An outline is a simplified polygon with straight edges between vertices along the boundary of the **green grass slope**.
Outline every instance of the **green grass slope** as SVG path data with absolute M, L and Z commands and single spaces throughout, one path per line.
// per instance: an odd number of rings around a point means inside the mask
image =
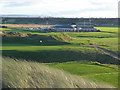
M 100 32 L 83 32 L 81 33 L 77 32 L 73 33 L 69 32 L 67 34 L 72 37 L 77 39 L 70 41 L 72 43 L 79 44 L 77 43 L 82 43 L 87 45 L 91 44 L 96 45 L 104 45 L 99 47 L 106 49 L 115 54 L 118 54 L 118 27 L 95 27 L 100 30 L 102 31 Z M 89 43 L 88 41 L 89 39 Z
M 116 87 L 118 87 L 118 69 L 117 65 L 109 65 L 101 64 L 96 62 L 92 62 L 82 61 L 80 62 L 73 62 L 59 63 L 55 63 L 47 64 L 48 66 L 56 68 L 61 69 L 70 73 L 73 74 L 81 76 L 87 78 L 94 80 L 96 80 L 100 82 L 105 82 L 115 86 Z
M 3 58 L 2 61 L 3 62 L 2 67 L 3 88 L 113 88 L 113 86 L 108 85 L 104 83 L 103 84 L 96 82 L 91 81 L 86 79 L 84 79 L 78 76 L 72 75 L 63 71 L 56 69 L 50 68 L 41 64 L 40 64 L 36 62 L 28 62 L 24 60 L 25 61 L 15 60 L 14 60 L 10 58 Z
M 85 60 L 88 61 L 96 61 L 101 63 L 116 64 L 117 64 L 117 60 L 113 58 L 108 55 L 107 55 L 100 51 L 95 49 L 96 48 L 89 47 L 75 46 L 70 45 L 54 46 L 37 46 L 17 44 L 7 44 L 2 47 L 2 50 L 3 56 L 7 56 L 9 57 L 16 58 L 20 59 L 18 58 L 29 60 L 41 62 L 60 62 L 77 61 Z

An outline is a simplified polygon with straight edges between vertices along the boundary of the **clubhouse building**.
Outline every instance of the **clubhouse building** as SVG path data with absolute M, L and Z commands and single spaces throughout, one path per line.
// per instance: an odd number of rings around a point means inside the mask
M 96 30 L 98 29 L 94 28 L 94 24 L 93 26 L 92 24 L 88 22 L 87 23 L 83 22 L 85 23 L 78 23 L 75 25 L 64 24 L 53 26 L 55 27 L 50 27 L 48 30 L 51 32 L 98 32 L 101 30 Z

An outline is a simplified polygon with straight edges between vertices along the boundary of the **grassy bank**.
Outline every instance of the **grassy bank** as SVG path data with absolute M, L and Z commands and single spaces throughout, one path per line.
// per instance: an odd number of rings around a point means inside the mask
M 7 56 L 9 57 L 16 58 L 20 59 L 18 58 L 29 60 L 41 62 L 60 62 L 77 61 L 85 60 L 88 61 L 96 61 L 101 63 L 116 64 L 117 64 L 117 60 L 113 58 L 108 55 L 107 55 L 100 51 L 95 49 L 96 48 L 91 47 L 87 47 L 71 45 L 54 46 L 35 46 L 25 45 L 27 46 L 23 45 L 15 45 L 17 44 L 9 45 L 8 43 L 9 46 L 6 45 L 2 47 L 2 50 L 3 56 Z

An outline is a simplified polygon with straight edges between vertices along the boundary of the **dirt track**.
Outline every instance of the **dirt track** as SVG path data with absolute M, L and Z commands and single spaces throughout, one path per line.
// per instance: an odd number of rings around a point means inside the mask
M 103 51 L 105 53 L 113 57 L 114 58 L 118 59 L 119 61 L 120 59 L 117 55 L 115 55 L 108 51 L 102 48 L 98 47 L 100 45 L 82 45 L 84 46 L 88 46 L 96 48 Z

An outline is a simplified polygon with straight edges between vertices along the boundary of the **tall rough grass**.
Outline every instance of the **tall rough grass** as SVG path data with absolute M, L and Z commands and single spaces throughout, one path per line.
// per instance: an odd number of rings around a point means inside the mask
M 7 58 L 5 57 L 3 58 L 2 59 L 2 63 L 3 61 L 2 68 L 3 84 L 3 88 L 114 88 L 114 87 L 109 85 L 96 82 L 91 81 L 80 77 L 78 76 L 72 75 L 68 73 L 61 70 L 56 69 L 48 67 L 36 62 L 28 62 L 25 60 L 15 60 L 11 58 Z M 74 68 L 73 69 L 74 71 Z

